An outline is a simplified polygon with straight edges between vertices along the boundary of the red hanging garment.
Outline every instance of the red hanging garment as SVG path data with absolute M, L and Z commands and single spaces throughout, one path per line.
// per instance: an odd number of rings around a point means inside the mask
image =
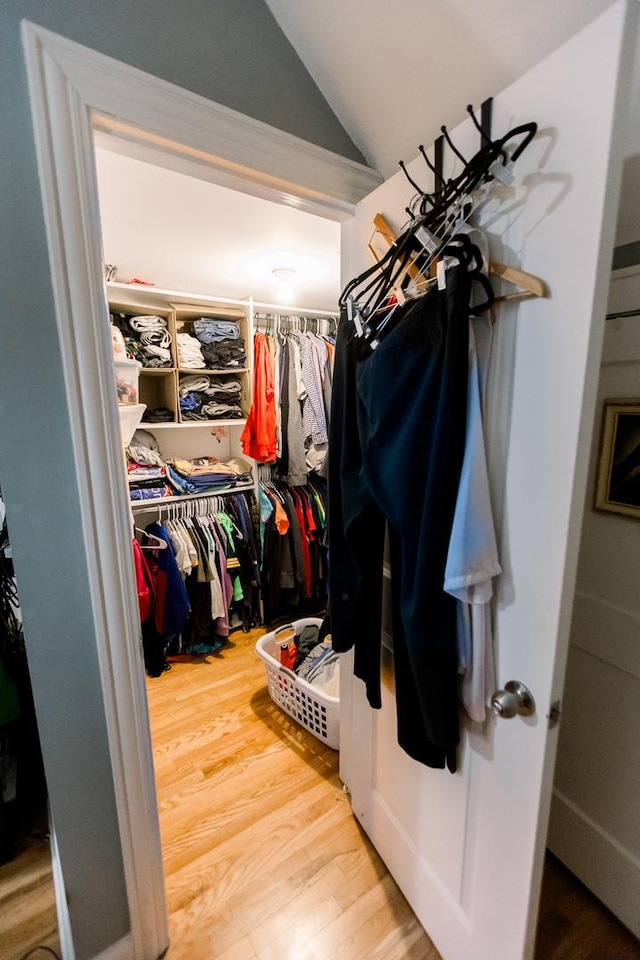
M 265 335 L 259 332 L 254 336 L 254 369 L 252 406 L 240 438 L 244 454 L 262 463 L 274 462 L 276 458 L 276 407 L 272 364 Z

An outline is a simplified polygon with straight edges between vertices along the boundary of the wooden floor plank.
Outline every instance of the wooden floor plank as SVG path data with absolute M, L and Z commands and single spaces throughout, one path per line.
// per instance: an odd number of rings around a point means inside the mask
M 338 755 L 283 714 L 268 697 L 263 663 L 254 654 L 258 633 L 236 635 L 221 654 L 175 663 L 170 671 L 147 682 L 172 944 L 166 960 L 440 960 L 439 955 L 355 818 L 338 776 Z M 535 960 L 640 960 L 640 943 L 552 857 L 547 858 Z M 17 960 L 31 948 L 43 943 L 59 950 L 49 848 L 47 843 L 29 842 L 13 862 L 0 867 L 0 960 Z

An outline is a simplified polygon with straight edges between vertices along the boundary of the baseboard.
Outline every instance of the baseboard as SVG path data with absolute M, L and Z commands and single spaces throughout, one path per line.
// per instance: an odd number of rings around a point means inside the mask
M 93 960 L 133 960 L 134 956 L 133 940 L 130 934 L 127 935 L 111 945 L 94 957 Z
M 554 789 L 547 844 L 550 851 L 560 859 L 636 936 L 640 938 L 640 915 L 638 909 L 640 885 L 640 862 L 634 854 L 626 849 L 612 836 L 559 790 Z

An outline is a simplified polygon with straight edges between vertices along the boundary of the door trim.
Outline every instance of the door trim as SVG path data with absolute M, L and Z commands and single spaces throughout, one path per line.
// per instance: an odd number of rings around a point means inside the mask
M 248 190 L 338 221 L 352 215 L 356 203 L 382 181 L 379 173 L 91 50 L 24 20 L 22 30 L 49 257 L 78 487 L 84 494 L 80 505 L 121 842 L 131 926 L 131 940 L 134 960 L 154 960 L 168 948 L 168 929 L 151 744 L 131 543 L 131 520 L 124 476 L 118 414 L 113 379 L 94 151 L 94 129 L 154 145 L 155 150 L 215 170 L 228 186 L 232 180 Z M 56 897 L 64 897 L 61 864 L 56 864 Z M 74 955 L 69 933 L 64 939 L 64 956 Z

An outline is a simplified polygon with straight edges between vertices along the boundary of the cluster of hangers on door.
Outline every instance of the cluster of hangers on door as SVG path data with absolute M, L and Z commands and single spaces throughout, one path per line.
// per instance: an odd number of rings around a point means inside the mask
M 474 260 L 469 241 L 455 236 L 457 229 L 469 219 L 484 188 L 495 180 L 508 186 L 513 183 L 512 166 L 534 138 L 538 127 L 535 122 L 518 125 L 498 139 L 491 139 L 491 99 L 482 105 L 482 116 L 479 122 L 471 105 L 467 106 L 467 111 L 480 135 L 480 148 L 471 159 L 466 159 L 454 143 L 444 125 L 434 147 L 434 163 L 422 144 L 418 149 L 434 179 L 433 192 L 425 191 L 409 173 L 403 161 L 398 164 L 416 192 L 406 210 L 410 220 L 397 237 L 381 213 L 374 220 L 374 227 L 389 248 L 379 257 L 370 245 L 376 262 L 347 284 L 340 297 L 340 305 L 354 323 L 357 335 L 373 341 L 392 304 L 396 305 L 403 296 L 401 292 L 406 282 L 412 293 L 421 294 L 435 280 L 431 276 L 432 266 L 443 257 L 452 256 L 480 274 L 481 270 Z M 518 286 L 518 292 L 505 295 L 504 300 L 546 295 L 546 287 L 542 280 L 522 270 L 492 262 L 491 272 Z M 444 179 L 442 162 L 445 142 L 463 166 L 456 178 Z M 489 292 L 488 301 L 493 299 Z

